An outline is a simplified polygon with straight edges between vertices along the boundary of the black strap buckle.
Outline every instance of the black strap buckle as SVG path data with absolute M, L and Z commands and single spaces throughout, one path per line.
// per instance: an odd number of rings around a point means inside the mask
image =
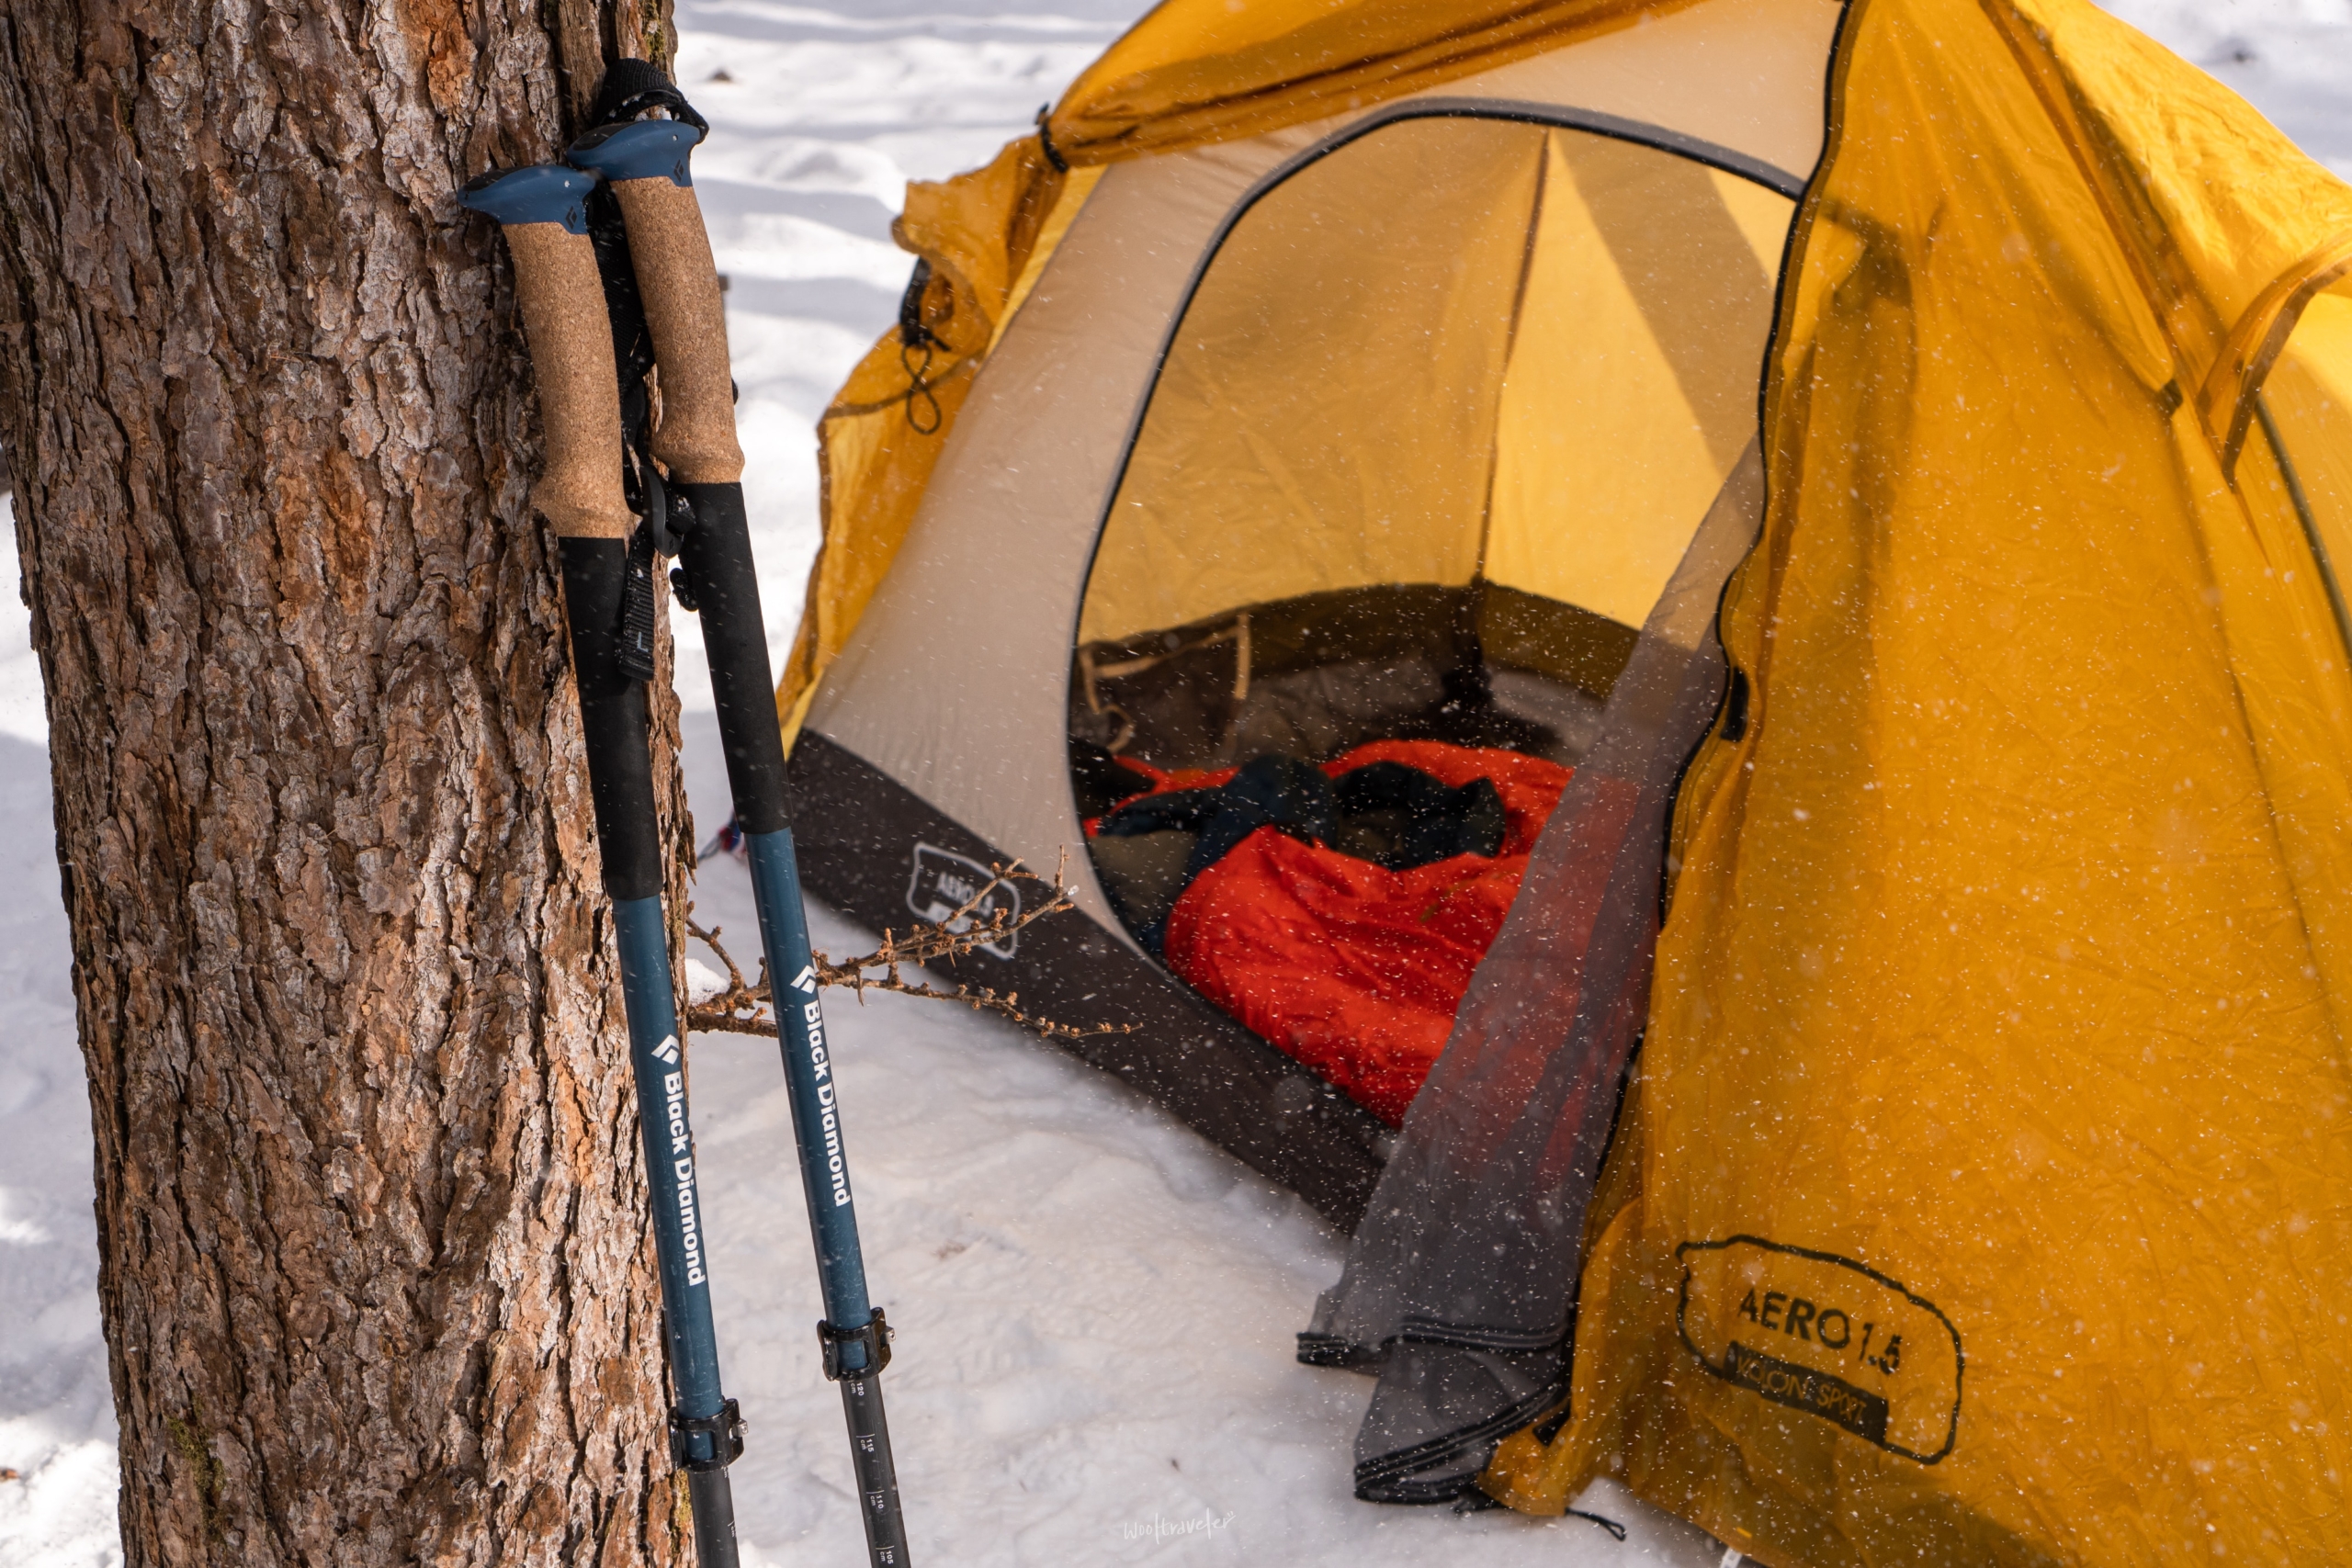
M 854 1329 L 843 1328 L 820 1321 L 817 1326 L 821 1347 L 825 1377 L 834 1381 L 876 1374 L 889 1364 L 891 1334 L 882 1309 L 876 1306 L 867 1324 Z M 863 1345 L 865 1348 L 865 1367 L 847 1370 L 842 1363 L 842 1348 L 851 1345 Z
M 703 1472 L 724 1469 L 741 1456 L 744 1447 L 744 1426 L 736 1399 L 726 1399 L 718 1414 L 707 1417 L 688 1417 L 673 1406 L 667 1418 L 673 1463 L 684 1470 Z M 710 1438 L 713 1457 L 706 1460 L 691 1457 L 691 1438 L 699 1435 Z

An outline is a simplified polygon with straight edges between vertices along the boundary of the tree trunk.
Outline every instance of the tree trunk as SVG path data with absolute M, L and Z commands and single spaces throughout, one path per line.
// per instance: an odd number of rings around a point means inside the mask
M 639 1147 L 551 549 L 525 501 L 537 450 L 534 408 L 499 235 L 451 199 L 467 175 L 555 155 L 611 53 L 666 54 L 667 12 L 635 0 L 327 0 L 290 6 L 187 0 L 0 0 L 0 440 L 14 458 L 19 549 L 47 689 L 56 818 L 96 1134 L 102 1305 L 121 1432 L 121 1527 L 130 1563 L 640 1563 L 684 1556 L 684 1497 L 664 1451 L 662 1350 Z M 657 744 L 674 844 L 685 830 L 666 699 Z

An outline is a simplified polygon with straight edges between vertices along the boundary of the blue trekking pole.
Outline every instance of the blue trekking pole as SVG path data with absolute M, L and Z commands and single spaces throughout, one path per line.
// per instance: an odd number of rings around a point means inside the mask
M 585 211 L 594 177 L 557 164 L 488 175 L 466 186 L 461 204 L 499 220 L 509 243 L 545 428 L 546 463 L 531 500 L 556 532 L 603 879 L 613 914 L 653 1217 L 673 1401 L 669 1420 L 672 1460 L 687 1472 L 697 1559 L 702 1568 L 736 1568 L 738 1554 L 728 1468 L 743 1450 L 738 1404 L 721 1393 L 674 994 L 662 908 L 662 859 L 650 758 L 647 694 L 639 641 L 650 635 L 633 615 L 631 538 L 636 521 L 624 489 L 621 417 L 614 349 Z
M 841 1384 L 870 1558 L 876 1568 L 903 1568 L 909 1558 L 879 1377 L 890 1356 L 888 1324 L 868 1295 L 786 801 L 786 762 L 743 500 L 724 316 L 716 266 L 691 179 L 688 158 L 706 129 L 664 78 L 650 66 L 625 61 L 613 68 L 636 85 L 617 98 L 608 124 L 575 142 L 567 158 L 605 178 L 625 220 L 628 256 L 660 372 L 662 416 L 650 452 L 667 472 L 667 523 L 678 547 L 680 604 L 700 615 L 736 818 L 745 838 L 825 1311 L 818 1326 L 824 1374 Z M 643 120 L 628 117 L 657 106 L 680 118 Z

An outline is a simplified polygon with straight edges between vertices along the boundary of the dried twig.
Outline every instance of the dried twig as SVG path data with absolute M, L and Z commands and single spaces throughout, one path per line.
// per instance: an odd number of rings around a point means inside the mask
M 942 921 L 915 923 L 903 937 L 888 928 L 875 952 L 836 964 L 812 951 L 816 983 L 863 994 L 869 989 L 950 1001 L 998 1014 L 1051 1038 L 1070 1039 L 1130 1032 L 1133 1025 L 1073 1026 L 1045 1019 L 1019 1007 L 1019 993 L 959 984 L 950 990 L 903 977 L 901 967 L 942 961 L 951 964 L 977 949 L 1002 944 L 1041 919 L 1074 908 L 1065 881 L 1066 855 L 1044 897 L 1016 916 L 998 908 L 982 919 L 977 913 L 993 891 L 1016 880 L 1047 886 L 1016 861 L 1008 866 L 991 866 L 990 879 Z M 738 964 L 719 942 L 719 929 L 706 930 L 688 919 L 688 931 L 724 963 L 729 983 L 719 994 L 688 1006 L 685 1021 L 691 1031 L 777 1036 L 771 989 L 764 963 L 757 984 L 747 983 Z

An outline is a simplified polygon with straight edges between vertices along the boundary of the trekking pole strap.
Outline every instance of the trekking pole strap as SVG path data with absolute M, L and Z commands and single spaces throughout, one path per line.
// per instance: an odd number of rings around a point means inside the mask
M 649 748 L 650 718 L 647 687 L 620 670 L 623 609 L 627 598 L 628 548 L 620 539 L 572 537 L 558 543 L 591 795 L 605 889 L 615 901 L 657 899 L 663 891 L 664 859 Z
M 560 536 L 626 539 L 633 521 L 621 486 L 619 394 L 602 286 L 585 221 L 585 199 L 594 176 L 560 165 L 542 165 L 484 175 L 467 185 L 460 204 L 498 220 L 507 239 L 540 409 L 545 450 L 541 474 L 532 490 L 531 503 Z
M 639 120 L 596 130 L 574 144 L 567 155 L 575 165 L 605 175 L 621 206 L 633 265 L 661 371 L 662 413 L 650 448 L 678 483 L 717 484 L 739 481 L 745 465 L 736 431 L 725 319 L 716 265 L 689 171 L 689 154 L 702 133 L 685 120 Z

